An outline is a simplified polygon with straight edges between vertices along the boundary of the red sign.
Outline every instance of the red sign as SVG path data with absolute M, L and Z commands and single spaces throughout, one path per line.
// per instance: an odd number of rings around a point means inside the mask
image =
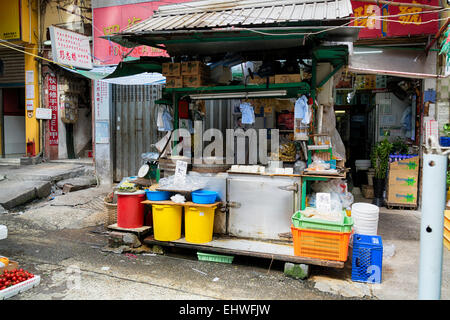
M 129 26 L 136 24 L 152 16 L 154 11 L 158 9 L 159 6 L 174 3 L 186 2 L 191 0 L 165 0 L 163 1 L 153 1 L 131 4 L 93 9 L 94 47 L 94 60 L 95 64 L 107 65 L 118 64 L 131 49 L 123 47 L 110 41 L 100 38 L 102 36 L 108 35 L 120 32 Z M 150 56 L 168 56 L 164 50 L 146 46 L 141 46 L 136 48 L 127 56 L 131 57 Z
M 49 134 L 50 138 L 49 139 L 50 145 L 58 145 L 58 109 L 57 86 L 57 80 L 55 76 L 48 75 L 48 106 L 52 111 L 52 117 L 49 123 Z
M 439 22 L 434 20 L 439 18 L 439 12 L 433 12 L 429 9 L 415 7 L 387 5 L 381 5 L 356 1 L 352 1 L 353 15 L 354 18 L 361 18 L 354 21 L 352 25 L 365 27 L 359 33 L 359 39 L 405 36 L 416 35 L 424 35 L 435 34 L 439 28 Z M 434 6 L 439 6 L 439 0 L 402 0 L 403 3 L 412 3 L 429 5 Z

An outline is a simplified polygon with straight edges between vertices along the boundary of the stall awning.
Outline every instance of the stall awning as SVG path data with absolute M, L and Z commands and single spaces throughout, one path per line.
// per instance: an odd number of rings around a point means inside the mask
M 146 45 L 166 49 L 170 55 L 217 54 L 229 52 L 284 49 L 302 46 L 304 39 L 310 40 L 314 38 L 337 41 L 352 41 L 356 40 L 360 27 L 354 27 L 345 25 L 352 13 L 351 0 L 274 0 L 247 0 L 227 1 L 203 0 L 159 7 L 152 17 L 128 28 L 118 34 L 102 37 L 130 48 L 139 45 Z
M 373 47 L 371 48 L 355 48 L 349 56 L 348 69 L 352 72 L 362 74 L 381 74 L 399 77 L 412 78 L 418 79 L 435 78 L 441 77 L 436 73 L 436 63 L 437 55 L 435 51 L 431 51 L 426 54 L 424 50 L 420 48 L 381 48 Z
M 93 80 L 101 80 L 112 84 L 133 85 L 164 84 L 166 79 L 161 73 L 162 69 L 161 64 L 169 59 L 162 57 L 158 58 L 142 57 L 140 58 L 135 58 L 120 62 L 117 66 L 97 66 L 90 70 L 81 70 L 74 68 L 63 68 L 65 69 Z
M 329 1 L 321 0 L 263 0 L 219 1 L 206 0 L 187 3 L 161 6 L 152 17 L 127 29 L 127 33 L 135 32 L 181 30 L 186 30 L 210 28 L 239 27 L 247 27 L 278 24 L 296 23 L 307 21 L 333 20 L 350 16 L 353 12 L 350 0 L 334 0 Z

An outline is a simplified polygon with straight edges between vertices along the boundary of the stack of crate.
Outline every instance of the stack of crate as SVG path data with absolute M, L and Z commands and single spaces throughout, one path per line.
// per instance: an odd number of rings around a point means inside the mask
M 202 62 L 198 61 L 187 61 L 189 62 L 173 63 L 162 63 L 162 72 L 166 79 L 166 87 L 169 88 L 196 87 L 200 87 L 205 86 L 210 84 L 210 68 Z
M 202 62 L 198 61 L 190 61 L 186 62 L 181 62 L 181 73 L 183 81 L 183 87 L 198 87 L 207 86 L 210 82 L 210 68 Z
M 179 88 L 183 87 L 183 84 L 181 74 L 181 63 L 177 62 L 179 63 L 163 63 L 162 66 L 162 73 L 166 78 L 166 87 L 169 88 Z
M 387 201 L 388 205 L 397 206 L 417 207 L 418 184 L 419 170 L 419 156 L 410 158 L 390 163 L 389 168 L 387 195 Z

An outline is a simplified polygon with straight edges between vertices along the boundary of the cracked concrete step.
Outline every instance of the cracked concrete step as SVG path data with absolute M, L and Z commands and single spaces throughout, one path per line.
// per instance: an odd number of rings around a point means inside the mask
M 49 166 L 42 168 L 30 168 L 34 166 L 22 167 L 16 170 L 10 170 L 5 173 L 6 178 L 10 180 L 27 181 L 46 181 L 57 182 L 61 180 L 92 174 L 94 171 L 93 167 L 88 167 L 80 165 L 73 165 L 66 167 L 62 167 L 55 165 L 53 166 Z
M 91 175 L 86 175 L 88 176 L 83 176 L 67 179 L 62 180 L 57 182 L 56 184 L 58 188 L 63 189 L 63 193 L 66 193 L 80 190 L 89 188 L 97 185 L 97 179 L 95 176 Z
M 0 182 L 0 190 L 3 190 L 0 193 L 0 205 L 9 210 L 13 208 L 31 201 L 37 198 L 43 198 L 48 196 L 51 192 L 51 183 L 48 181 L 18 181 L 4 180 Z

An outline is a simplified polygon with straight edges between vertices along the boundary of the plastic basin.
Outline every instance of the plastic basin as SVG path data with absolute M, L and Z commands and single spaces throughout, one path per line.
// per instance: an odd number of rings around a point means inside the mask
M 211 204 L 215 203 L 218 195 L 218 193 L 214 191 L 203 190 L 200 190 L 192 192 L 192 201 L 193 203 L 202 204 Z
M 147 199 L 151 201 L 160 201 L 169 200 L 170 198 L 170 192 L 166 191 L 157 191 L 145 190 L 146 192 Z

